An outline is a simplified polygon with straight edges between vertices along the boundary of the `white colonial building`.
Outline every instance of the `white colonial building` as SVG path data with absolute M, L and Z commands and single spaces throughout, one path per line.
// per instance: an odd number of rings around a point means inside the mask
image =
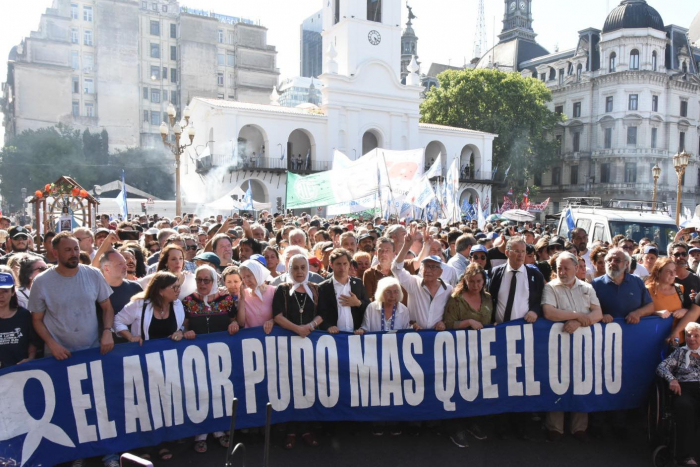
M 334 149 L 355 159 L 376 148 L 399 150 L 425 148 L 425 165 L 442 156 L 444 172 L 456 157 L 463 172 L 459 196 L 484 199 L 491 197 L 492 143 L 496 135 L 463 129 L 420 123 L 419 106 L 423 89 L 415 62 L 410 67 L 405 86 L 400 80 L 400 56 L 396 53 L 401 43 L 400 0 L 336 0 L 323 3 L 323 33 L 324 55 L 321 105 L 303 104 L 294 108 L 281 107 L 276 101 L 269 105 L 249 104 L 216 99 L 196 98 L 190 104 L 197 135 L 182 165 L 185 202 L 209 203 L 251 185 L 255 202 L 271 203 L 273 211 L 284 207 L 287 170 L 304 174 L 331 169 Z

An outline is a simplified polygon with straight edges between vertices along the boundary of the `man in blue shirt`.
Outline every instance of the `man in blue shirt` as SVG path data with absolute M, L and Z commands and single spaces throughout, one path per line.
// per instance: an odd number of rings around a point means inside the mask
M 624 318 L 628 324 L 637 324 L 642 317 L 653 314 L 654 308 L 651 297 L 642 280 L 628 272 L 631 260 L 625 251 L 619 248 L 612 248 L 605 257 L 606 274 L 593 280 L 592 285 L 600 301 L 603 314 L 602 323 L 610 323 L 615 318 Z

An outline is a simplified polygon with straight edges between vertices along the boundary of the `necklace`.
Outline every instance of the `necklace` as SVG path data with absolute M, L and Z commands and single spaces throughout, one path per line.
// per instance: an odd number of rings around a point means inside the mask
M 382 305 L 381 322 L 381 327 L 382 331 L 385 331 L 394 330 L 395 314 L 396 316 L 397 305 L 393 305 L 392 313 L 390 321 L 390 328 L 388 329 L 386 328 L 385 311 L 384 307 Z
M 299 313 L 303 315 L 304 311 L 305 305 L 308 298 L 308 294 L 304 293 L 304 298 L 302 303 L 300 304 L 298 297 L 299 292 L 295 292 L 294 294 L 295 300 L 299 308 Z

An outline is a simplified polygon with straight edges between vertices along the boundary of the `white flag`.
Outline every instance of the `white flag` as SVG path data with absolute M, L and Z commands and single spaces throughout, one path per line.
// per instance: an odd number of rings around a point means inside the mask
M 442 176 L 442 158 L 440 153 L 430 168 L 425 174 L 425 176 L 429 179 L 438 176 Z

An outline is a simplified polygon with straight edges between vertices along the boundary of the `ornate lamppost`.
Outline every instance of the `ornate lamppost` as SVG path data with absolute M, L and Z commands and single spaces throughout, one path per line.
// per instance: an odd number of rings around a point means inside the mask
M 176 111 L 172 103 L 168 105 L 167 111 L 169 118 L 169 125 L 165 122 L 161 123 L 160 127 L 160 131 L 164 145 L 170 149 L 175 158 L 176 192 L 176 215 L 181 217 L 181 197 L 180 174 L 180 157 L 186 148 L 192 145 L 195 134 L 195 129 L 193 125 L 190 121 L 190 110 L 187 105 L 183 111 L 183 115 L 184 119 L 180 122 L 175 122 Z M 189 144 L 180 144 L 182 134 L 185 133 L 189 138 Z M 167 141 L 169 135 L 171 130 L 174 135 L 175 142 L 173 143 Z
M 677 196 L 676 211 L 676 225 L 680 225 L 681 196 L 682 180 L 684 174 L 687 166 L 689 165 L 690 159 L 691 156 L 683 148 L 682 152 L 673 156 L 673 164 L 677 174 L 678 178 Z
M 656 212 L 657 202 L 657 193 L 658 181 L 660 177 L 661 173 L 661 169 L 657 164 L 652 168 L 652 172 L 654 181 L 653 191 L 652 212 L 654 213 Z

